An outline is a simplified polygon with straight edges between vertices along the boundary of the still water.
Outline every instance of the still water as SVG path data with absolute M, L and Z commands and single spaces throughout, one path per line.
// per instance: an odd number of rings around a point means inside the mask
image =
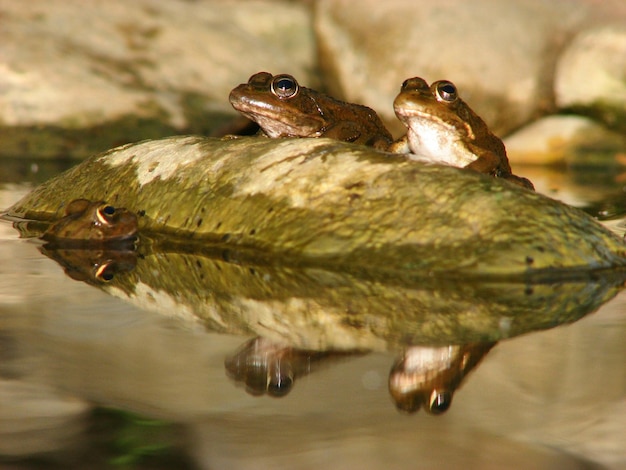
M 389 286 L 317 272 L 282 272 L 236 262 L 219 254 L 204 253 L 200 256 L 177 251 L 130 254 L 52 252 L 37 239 L 21 238 L 10 222 L 0 220 L 0 468 L 42 468 L 361 469 L 418 468 L 626 469 L 626 292 L 620 290 L 623 280 L 572 285 L 451 287 L 446 290 L 400 285 Z M 524 169 L 540 191 L 586 209 L 619 231 L 625 205 L 622 178 L 615 172 Z M 5 168 L 0 180 L 0 208 L 7 208 L 36 184 L 63 169 L 40 162 L 21 163 Z M 411 316 L 397 307 L 406 299 L 431 310 Z M 393 322 L 376 322 L 382 316 L 361 314 L 365 304 L 387 311 Z M 312 305 L 323 306 L 339 314 L 306 316 Z M 95 275 L 92 266 L 104 266 L 106 261 L 116 268 Z M 516 313 L 499 315 L 493 325 L 488 314 L 499 309 Z M 238 320 L 230 322 L 215 312 L 228 310 Z M 293 313 L 278 318 L 273 309 Z

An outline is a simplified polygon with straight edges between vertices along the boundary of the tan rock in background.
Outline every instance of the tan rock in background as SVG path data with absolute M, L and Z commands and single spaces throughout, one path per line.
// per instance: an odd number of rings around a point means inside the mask
M 94 151 L 77 149 L 72 141 L 95 136 L 68 132 L 110 125 L 116 129 L 98 132 L 106 135 L 97 147 L 108 148 L 120 143 L 179 132 L 202 132 L 225 116 L 236 115 L 228 103 L 228 92 L 258 70 L 287 71 L 305 79 L 313 68 L 314 56 L 313 36 L 307 7 L 298 4 L 267 1 L 247 1 L 244 9 L 241 2 L 204 0 L 193 2 L 174 0 L 155 1 L 143 0 L 133 2 L 86 0 L 13 2 L 9 0 L 0 0 L 0 7 L 0 119 L 4 153 L 80 154 Z M 47 140 L 37 149 L 32 139 L 32 126 L 51 126 Z
M 322 69 L 333 92 L 373 107 L 395 126 L 396 133 L 403 130 L 394 120 L 392 102 L 403 80 L 413 76 L 421 76 L 429 82 L 439 79 L 449 79 L 458 86 L 462 97 L 483 117 L 496 133 L 503 134 L 554 108 L 553 99 L 553 72 L 558 55 L 571 36 L 585 24 L 613 15 L 626 15 L 626 9 L 613 0 L 600 3 L 582 0 L 566 2 L 480 0 L 472 2 L 449 0 L 434 2 L 405 0 L 371 1 L 360 2 L 357 9 L 349 0 L 324 0 L 318 3 L 316 22 Z
M 592 115 L 603 121 L 608 125 L 626 129 L 626 59 L 626 21 L 618 25 L 607 25 L 582 32 L 573 39 L 558 61 L 555 79 L 555 90 L 557 106 L 564 108 L 575 108 Z

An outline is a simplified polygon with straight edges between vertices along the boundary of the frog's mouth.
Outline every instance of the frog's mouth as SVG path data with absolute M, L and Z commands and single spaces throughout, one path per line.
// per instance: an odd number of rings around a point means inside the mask
M 231 92 L 231 103 L 234 108 L 247 118 L 257 123 L 261 128 L 265 134 L 272 138 L 287 137 L 318 137 L 323 131 L 323 121 L 313 116 L 309 116 L 302 114 L 295 116 L 284 109 L 246 96 L 242 96 Z

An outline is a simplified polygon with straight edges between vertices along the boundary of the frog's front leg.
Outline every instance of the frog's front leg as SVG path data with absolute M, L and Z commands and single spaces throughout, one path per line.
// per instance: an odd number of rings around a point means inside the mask
M 387 151 L 391 153 L 406 154 L 411 153 L 409 145 L 409 141 L 407 135 L 404 136 L 395 141 L 388 147 Z
M 362 131 L 356 123 L 349 121 L 341 121 L 324 129 L 320 136 L 342 141 L 347 142 L 355 142 L 361 137 Z
M 498 176 L 499 173 L 506 174 L 510 174 L 511 170 L 505 159 L 493 152 L 471 145 L 470 149 L 478 158 L 464 167 L 482 173 L 494 176 Z

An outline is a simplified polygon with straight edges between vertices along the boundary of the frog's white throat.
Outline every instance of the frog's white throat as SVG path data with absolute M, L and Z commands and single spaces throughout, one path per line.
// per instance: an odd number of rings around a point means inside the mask
M 464 167 L 478 158 L 475 154 L 468 150 L 466 146 L 456 130 L 451 126 L 440 120 L 423 119 L 418 123 L 414 122 L 410 122 L 408 126 L 407 139 L 411 153 L 424 157 L 429 161 L 446 164 L 459 167 Z

